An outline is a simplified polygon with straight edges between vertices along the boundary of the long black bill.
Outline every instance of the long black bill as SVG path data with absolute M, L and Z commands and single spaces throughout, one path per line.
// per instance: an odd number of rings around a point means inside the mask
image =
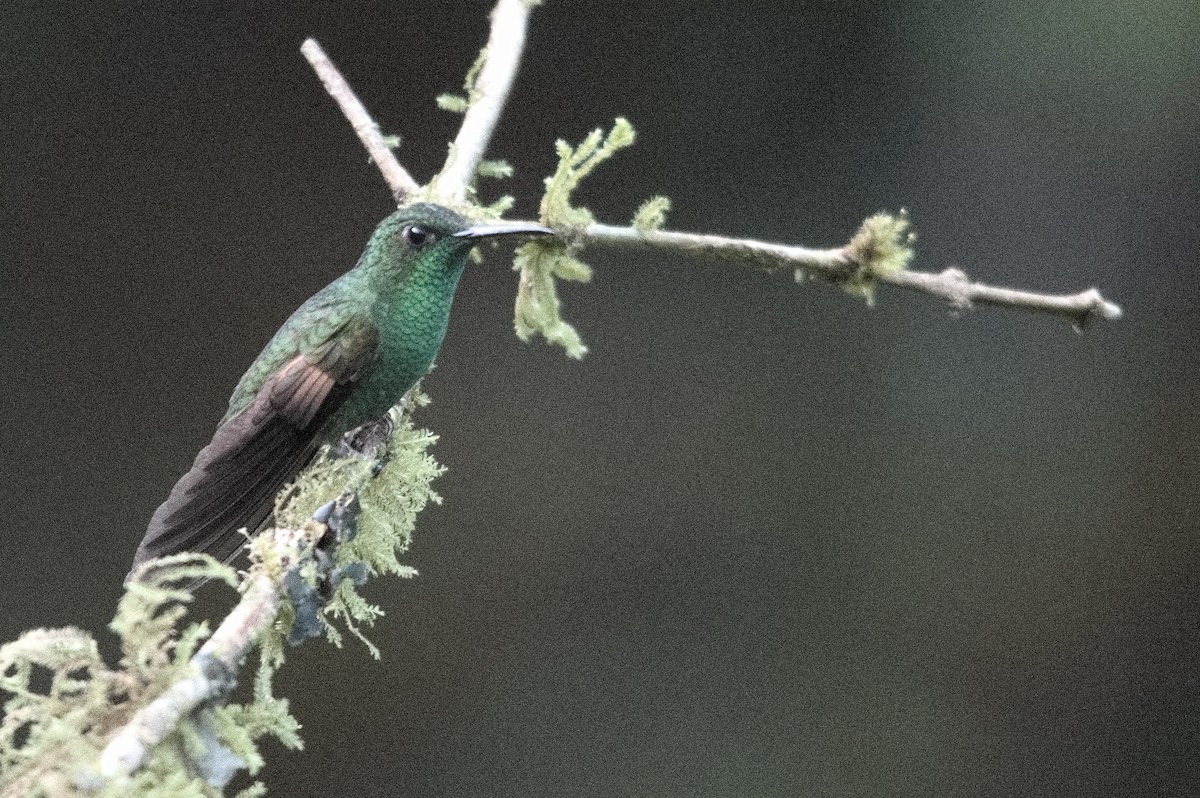
M 475 239 L 506 235 L 555 235 L 554 231 L 543 226 L 532 224 L 488 224 L 484 225 L 476 225 L 452 234 L 454 237 Z

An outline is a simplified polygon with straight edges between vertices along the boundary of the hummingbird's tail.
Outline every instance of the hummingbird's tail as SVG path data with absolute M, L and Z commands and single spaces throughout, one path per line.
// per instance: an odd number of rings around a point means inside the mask
M 318 445 L 316 440 L 301 440 L 295 430 L 273 429 L 278 423 L 262 428 L 247 441 L 239 416 L 220 428 L 209 445 L 198 454 L 192 467 L 177 483 L 166 500 L 155 512 L 134 557 L 133 570 L 146 561 L 184 551 L 207 553 L 223 563 L 234 559 L 247 542 L 246 532 L 255 532 L 272 513 L 276 494 L 312 457 Z
M 326 436 L 330 420 L 354 385 L 353 379 L 338 380 L 338 370 L 331 370 L 328 357 L 312 362 L 302 355 L 295 357 L 267 381 L 249 406 L 219 426 L 211 442 L 199 452 L 190 470 L 176 484 L 165 502 L 156 510 L 135 556 L 128 582 L 143 562 L 183 551 L 206 553 L 223 562 L 231 561 L 246 544 L 246 532 L 254 533 L 273 511 L 275 496 L 310 460 Z

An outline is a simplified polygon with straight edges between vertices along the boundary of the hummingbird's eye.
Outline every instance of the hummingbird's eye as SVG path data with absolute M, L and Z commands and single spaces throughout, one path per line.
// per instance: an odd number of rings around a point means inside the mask
M 433 244 L 436 240 L 436 234 L 421 225 L 414 224 L 404 228 L 403 233 L 405 240 L 415 249 L 420 249 Z

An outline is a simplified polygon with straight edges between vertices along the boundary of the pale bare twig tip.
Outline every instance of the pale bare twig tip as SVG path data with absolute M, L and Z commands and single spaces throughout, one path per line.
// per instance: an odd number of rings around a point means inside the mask
M 311 65 L 327 91 L 337 104 L 357 135 L 386 182 L 398 204 L 419 190 L 419 185 L 399 162 L 381 133 L 378 125 L 370 115 L 345 78 L 314 38 L 308 38 L 302 44 L 300 50 Z
M 1081 334 L 1085 332 L 1099 319 L 1110 321 L 1116 320 L 1122 317 L 1123 313 L 1119 306 L 1104 299 L 1098 289 L 1092 288 L 1079 294 L 1073 298 L 1077 301 L 1075 313 L 1069 313 L 1073 328 L 1076 332 Z
M 1116 304 L 1103 299 L 1098 290 L 1092 289 L 1096 291 L 1096 308 L 1102 317 L 1110 321 L 1114 321 L 1123 317 L 1123 310 Z

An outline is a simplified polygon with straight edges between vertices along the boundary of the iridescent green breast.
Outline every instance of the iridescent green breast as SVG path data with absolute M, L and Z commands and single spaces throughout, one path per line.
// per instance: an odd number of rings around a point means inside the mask
M 465 255 L 449 265 L 443 260 L 419 262 L 393 292 L 377 292 L 371 307 L 371 316 L 379 333 L 379 349 L 374 365 L 363 378 L 336 416 L 335 424 L 344 431 L 382 416 L 429 370 L 440 348 L 447 329 L 453 297 L 466 260 Z

